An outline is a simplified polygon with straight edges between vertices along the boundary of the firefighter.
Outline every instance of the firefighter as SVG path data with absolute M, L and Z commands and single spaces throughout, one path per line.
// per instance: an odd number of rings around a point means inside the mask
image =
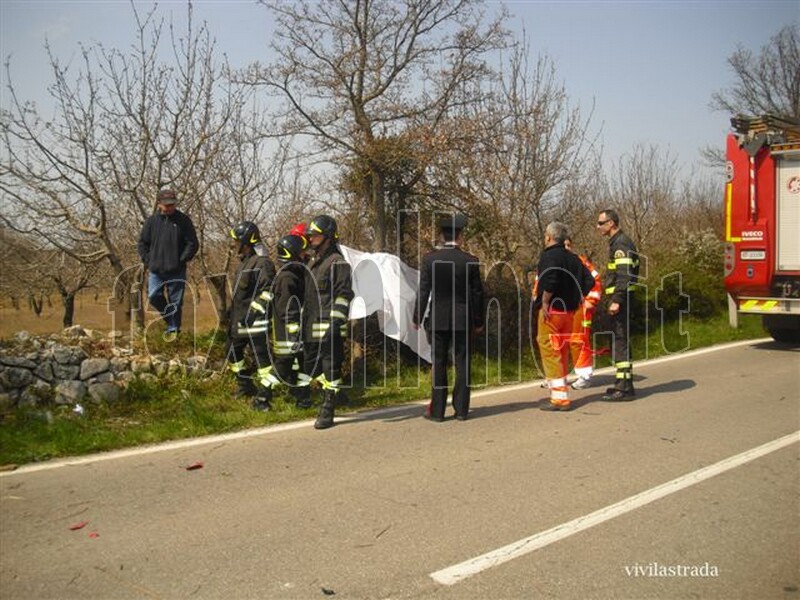
M 590 387 L 593 374 L 592 321 L 597 306 L 601 298 L 602 284 L 600 275 L 594 264 L 584 255 L 574 252 L 571 238 L 568 235 L 563 244 L 567 250 L 575 253 L 594 278 L 594 286 L 584 298 L 582 308 L 576 311 L 573 325 L 573 329 L 570 346 L 576 379 L 571 385 L 572 388 L 578 390 Z
M 227 354 L 230 370 L 235 374 L 238 386 L 237 396 L 252 398 L 252 408 L 261 411 L 271 410 L 271 384 L 268 380 L 270 369 L 268 346 L 268 335 L 270 312 L 270 296 L 269 289 L 275 275 L 275 268 L 267 255 L 257 226 L 251 221 L 243 221 L 231 227 L 230 236 L 241 261 L 236 277 L 231 309 L 231 316 L 229 328 L 229 349 Z M 251 348 L 256 364 L 248 368 L 245 359 L 247 346 Z M 257 383 L 253 382 L 250 376 L 255 371 Z
M 297 387 L 299 363 L 302 359 L 301 322 L 301 313 L 304 296 L 304 287 L 305 269 L 302 258 L 307 243 L 305 238 L 295 235 L 287 235 L 279 240 L 276 247 L 277 253 L 278 270 L 269 292 L 272 307 L 273 325 L 270 343 L 272 369 L 265 379 L 269 382 L 272 389 L 279 384 L 287 384 L 298 408 L 305 409 L 311 406 L 308 386 Z
M 333 426 L 335 406 L 341 390 L 341 369 L 344 358 L 344 341 L 347 335 L 347 326 L 350 304 L 354 294 L 352 289 L 351 268 L 344 258 L 337 244 L 338 233 L 336 220 L 328 215 L 318 215 L 309 222 L 305 233 L 314 254 L 308 265 L 305 283 L 305 300 L 303 310 L 303 368 L 298 377 L 298 385 L 307 386 L 313 381 L 319 382 L 323 391 L 323 402 L 314 425 L 315 429 L 325 429 Z
M 603 399 L 609 401 L 626 401 L 633 400 L 635 396 L 632 375 L 633 368 L 630 349 L 630 322 L 632 303 L 634 299 L 634 286 L 638 279 L 639 267 L 639 259 L 637 250 L 632 240 L 621 230 L 619 216 L 616 211 L 609 209 L 600 212 L 597 224 L 598 233 L 609 238 L 609 257 L 605 282 L 605 295 L 609 297 L 608 313 L 613 339 L 613 357 L 616 374 L 616 386 L 607 389 Z

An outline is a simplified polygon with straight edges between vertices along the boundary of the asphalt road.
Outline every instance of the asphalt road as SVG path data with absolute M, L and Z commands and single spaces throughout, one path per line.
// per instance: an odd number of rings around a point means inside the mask
M 580 406 L 571 413 L 546 413 L 536 409 L 545 392 L 535 384 L 476 393 L 470 420 L 433 423 L 421 419 L 421 405 L 359 415 L 325 431 L 313 431 L 310 423 L 24 468 L 0 475 L 0 598 L 75 598 L 344 598 L 383 599 L 651 598 L 800 599 L 800 351 L 761 341 L 686 354 L 636 365 L 637 401 L 617 404 L 599 401 L 613 375 L 599 375 L 597 387 L 572 394 Z M 499 550 L 509 561 L 490 559 L 470 573 L 470 560 Z M 459 573 L 454 583 L 439 582 L 452 566 Z M 549 543 L 537 534 L 553 529 Z M 184 468 L 201 461 L 202 469 Z

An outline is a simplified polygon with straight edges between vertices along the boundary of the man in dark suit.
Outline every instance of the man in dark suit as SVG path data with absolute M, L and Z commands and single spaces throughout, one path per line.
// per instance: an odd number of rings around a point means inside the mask
M 469 382 L 470 372 L 470 338 L 473 332 L 479 333 L 483 330 L 484 314 L 483 290 L 478 258 L 461 249 L 466 216 L 458 214 L 443 219 L 440 223 L 440 243 L 435 249 L 424 256 L 420 270 L 420 283 L 414 315 L 414 326 L 418 328 L 422 324 L 429 333 L 432 347 L 432 399 L 425 417 L 438 422 L 443 422 L 448 390 L 447 368 L 449 351 L 452 346 L 456 375 L 453 393 L 453 403 L 456 419 L 466 420 L 469 412 L 470 394 Z

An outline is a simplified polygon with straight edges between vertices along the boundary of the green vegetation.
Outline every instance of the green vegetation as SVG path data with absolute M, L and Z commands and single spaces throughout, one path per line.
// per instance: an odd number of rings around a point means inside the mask
M 292 404 L 287 394 L 276 397 L 273 412 L 259 413 L 251 410 L 246 401 L 233 399 L 234 383 L 228 373 L 205 380 L 182 376 L 156 381 L 134 380 L 128 388 L 123 399 L 111 405 L 87 405 L 83 415 L 73 414 L 71 407 L 50 405 L 37 408 L 22 408 L 13 413 L 3 415 L 0 424 L 0 464 L 18 464 L 192 437 L 216 434 L 309 418 L 315 415 L 315 409 L 299 410 Z M 347 391 L 347 403 L 343 411 L 382 407 L 425 399 L 428 395 L 429 377 L 427 368 L 400 364 L 393 359 L 384 378 L 380 364 L 367 364 L 367 376 L 353 378 L 368 384 L 354 387 Z M 682 335 L 676 322 L 667 324 L 664 330 L 652 327 L 647 339 L 648 358 L 725 342 L 765 336 L 758 317 L 744 316 L 739 330 L 731 330 L 724 315 L 702 321 L 685 320 Z M 528 348 L 521 361 L 506 358 L 502 363 L 476 356 L 473 363 L 473 371 L 481 387 L 535 380 L 541 377 Z M 636 357 L 643 356 L 644 336 L 637 336 Z M 598 356 L 598 367 L 610 365 L 609 356 Z

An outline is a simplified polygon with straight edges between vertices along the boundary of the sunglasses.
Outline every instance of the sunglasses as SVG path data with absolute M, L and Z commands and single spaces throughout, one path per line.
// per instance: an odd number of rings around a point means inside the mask
M 605 219 L 607 220 L 599 221 L 597 223 L 597 227 L 602 226 L 606 224 L 612 220 L 609 219 Z

